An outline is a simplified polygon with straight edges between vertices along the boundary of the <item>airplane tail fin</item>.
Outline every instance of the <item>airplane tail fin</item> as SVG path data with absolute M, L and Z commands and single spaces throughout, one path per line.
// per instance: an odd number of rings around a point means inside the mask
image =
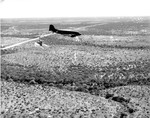
M 54 26 L 52 25 L 49 26 L 49 31 L 56 32 L 56 30 Z

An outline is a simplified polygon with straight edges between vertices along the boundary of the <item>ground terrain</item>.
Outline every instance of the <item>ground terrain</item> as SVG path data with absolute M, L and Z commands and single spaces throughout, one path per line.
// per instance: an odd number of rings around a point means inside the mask
M 13 19 L 10 20 L 6 19 L 2 19 L 1 37 L 2 35 L 1 47 L 6 47 L 13 44 L 39 37 L 42 35 L 49 34 L 48 30 L 49 24 L 54 24 L 57 28 L 75 30 L 81 32 L 81 35 L 78 42 L 75 38 L 66 37 L 56 34 L 40 38 L 48 47 L 42 48 L 33 46 L 36 41 L 33 41 L 1 51 L 1 82 L 2 90 L 1 94 L 2 98 L 1 103 L 3 109 L 1 112 L 1 116 L 10 117 L 12 116 L 17 117 L 44 117 L 61 118 L 59 117 L 78 118 L 82 117 L 91 118 L 136 118 L 149 118 L 150 114 L 150 52 L 150 18 L 146 17 L 134 17 L 130 18 L 89 18 L 85 19 L 81 18 L 71 19 Z

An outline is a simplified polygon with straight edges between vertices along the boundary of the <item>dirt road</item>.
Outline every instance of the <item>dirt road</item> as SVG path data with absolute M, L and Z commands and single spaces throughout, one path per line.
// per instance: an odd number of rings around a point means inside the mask
M 2 50 L 3 50 L 15 47 L 15 46 L 19 46 L 19 45 L 33 41 L 38 40 L 41 38 L 48 36 L 53 35 L 52 33 L 50 34 L 41 35 L 40 37 L 39 37 L 25 41 L 23 41 L 19 43 L 14 44 L 9 46 L 3 47 L 5 48 L 0 48 Z M 101 24 L 90 25 L 76 28 L 73 28 L 73 30 L 81 30 L 81 29 L 95 26 L 100 25 L 107 24 L 105 23 L 99 23 Z
M 19 45 L 33 41 L 38 40 L 41 38 L 51 35 L 53 34 L 44 34 L 46 35 L 42 35 L 39 37 L 35 38 L 24 41 L 23 41 L 19 43 L 14 44 L 3 48 L 0 49 L 3 50 L 15 47 L 15 46 L 19 46 Z

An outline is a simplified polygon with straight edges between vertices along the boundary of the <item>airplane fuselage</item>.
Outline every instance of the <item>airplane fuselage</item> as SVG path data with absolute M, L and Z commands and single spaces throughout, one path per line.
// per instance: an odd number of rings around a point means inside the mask
M 80 33 L 74 31 L 70 31 L 60 30 L 56 29 L 53 25 L 50 25 L 49 30 L 50 31 L 52 31 L 54 33 L 60 34 L 65 36 L 74 37 L 81 35 Z
M 80 33 L 72 31 L 69 31 L 57 30 L 55 33 L 61 34 L 66 36 L 75 37 L 81 35 Z

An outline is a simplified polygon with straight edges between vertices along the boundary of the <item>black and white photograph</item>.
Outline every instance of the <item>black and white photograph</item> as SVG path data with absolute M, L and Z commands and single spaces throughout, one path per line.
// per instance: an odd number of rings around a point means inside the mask
M 150 4 L 149 0 L 1 0 L 0 3 L 0 74 L 0 118 L 150 118 Z

